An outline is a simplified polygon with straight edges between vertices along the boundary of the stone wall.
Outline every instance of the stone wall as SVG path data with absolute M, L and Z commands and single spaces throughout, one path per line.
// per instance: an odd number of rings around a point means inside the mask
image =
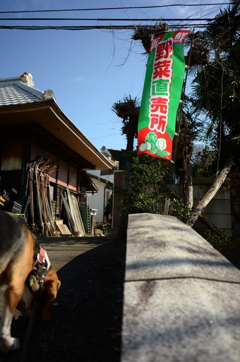
M 214 362 L 239 361 L 240 351 L 240 271 L 236 268 L 204 239 L 192 229 L 177 219 L 171 216 L 148 214 L 130 214 L 128 224 L 125 280 L 124 289 L 124 300 L 121 362 L 204 362 L 209 361 Z

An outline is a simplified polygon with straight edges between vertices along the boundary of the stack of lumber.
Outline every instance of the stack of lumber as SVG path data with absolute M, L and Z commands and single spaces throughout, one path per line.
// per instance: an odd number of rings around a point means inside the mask
M 52 207 L 50 193 L 50 186 L 49 175 L 57 169 L 58 165 L 53 160 L 45 158 L 46 154 L 42 154 L 37 160 L 33 162 L 28 165 L 28 187 L 27 191 L 26 198 L 29 204 L 25 205 L 25 211 L 29 206 L 29 225 L 32 230 L 34 234 L 40 235 L 44 237 L 57 237 L 58 235 L 56 228 Z
M 72 234 L 67 226 L 68 225 L 63 224 L 63 220 L 55 220 L 56 225 L 62 237 L 63 236 L 71 236 Z
M 68 186 L 66 189 L 66 193 L 62 195 L 63 206 L 64 206 L 66 213 L 67 216 L 69 229 L 70 229 L 72 234 L 76 236 L 84 236 L 85 234 L 85 230 L 81 215 L 76 197 L 70 193 Z
M 65 193 L 64 191 L 62 195 L 62 201 L 67 217 L 67 226 L 60 221 L 55 219 L 52 207 L 52 202 L 50 194 L 50 184 L 49 175 L 57 169 L 58 167 L 57 163 L 50 159 L 47 159 L 45 153 L 41 154 L 37 160 L 28 165 L 28 185 L 25 199 L 27 200 L 24 206 L 24 213 L 26 213 L 29 226 L 35 235 L 40 235 L 44 237 L 58 237 L 60 232 L 62 236 L 85 236 L 85 230 L 78 204 L 76 197 L 70 193 L 68 186 Z

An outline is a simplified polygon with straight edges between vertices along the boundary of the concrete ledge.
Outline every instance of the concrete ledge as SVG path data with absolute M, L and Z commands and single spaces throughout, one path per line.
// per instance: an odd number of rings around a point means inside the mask
M 122 362 L 189 362 L 214 362 L 239 361 L 240 351 L 240 272 L 207 242 L 193 230 L 174 217 L 149 214 L 135 214 L 129 216 L 127 243 L 126 270 L 124 292 L 124 305 L 122 339 Z

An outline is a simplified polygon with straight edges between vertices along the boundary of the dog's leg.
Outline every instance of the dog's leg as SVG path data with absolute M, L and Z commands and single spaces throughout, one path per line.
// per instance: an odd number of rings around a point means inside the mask
M 13 314 L 18 303 L 21 297 L 23 290 L 23 286 L 9 286 L 5 292 L 4 299 L 4 303 L 2 316 L 0 324 L 0 351 L 5 353 L 16 350 L 20 348 L 20 344 L 18 339 L 11 337 L 11 325 Z

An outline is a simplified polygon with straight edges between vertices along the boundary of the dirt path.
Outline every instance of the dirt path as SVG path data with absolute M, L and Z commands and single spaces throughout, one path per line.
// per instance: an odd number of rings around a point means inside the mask
M 52 319 L 47 322 L 41 321 L 34 324 L 26 360 L 30 362 L 34 361 L 55 362 L 65 361 L 98 362 L 116 362 L 120 360 L 120 341 L 123 294 L 124 262 L 125 255 L 123 246 L 120 242 L 103 238 L 79 238 L 74 240 L 70 239 L 45 239 L 41 242 L 48 252 L 51 262 L 57 270 L 62 284 L 57 298 L 52 308 Z M 29 317 L 21 315 L 17 320 L 13 320 L 12 335 L 20 338 L 21 344 L 23 343 L 29 321 Z M 22 353 L 17 352 L 7 355 L 0 354 L 0 362 L 18 362 Z M 0 303 L 0 313 L 2 308 L 2 297 Z

